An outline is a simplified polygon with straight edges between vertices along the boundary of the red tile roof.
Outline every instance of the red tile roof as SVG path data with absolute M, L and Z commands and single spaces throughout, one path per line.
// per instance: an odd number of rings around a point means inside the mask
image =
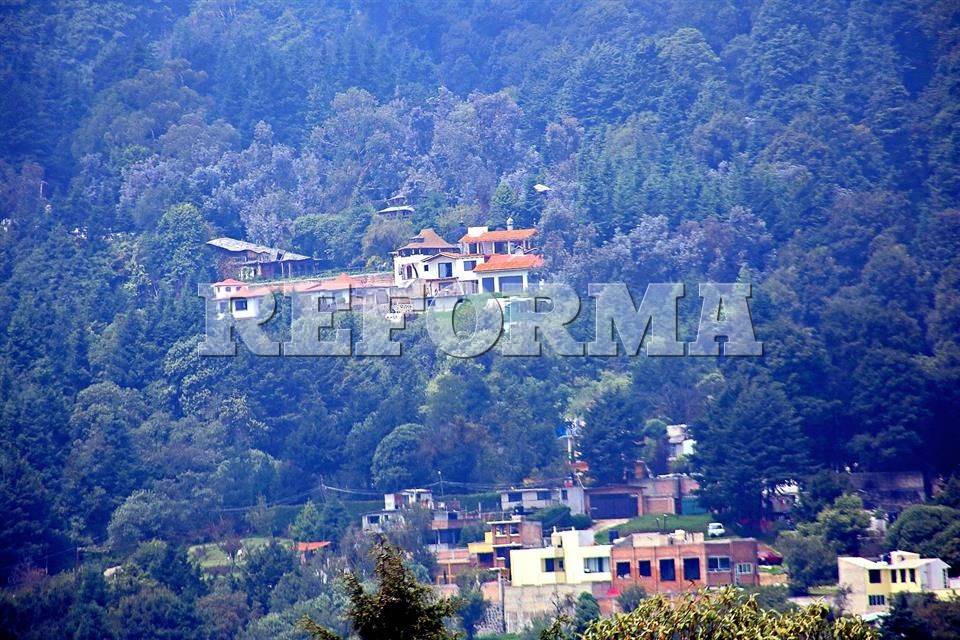
M 314 542 L 296 542 L 293 549 L 297 552 L 305 552 L 314 551 L 328 547 L 332 543 L 329 541 L 318 541 Z
M 394 283 L 392 275 L 383 273 L 350 275 L 343 273 L 335 277 L 321 280 L 315 279 L 274 283 L 254 284 L 231 280 L 218 283 L 213 286 L 225 285 L 238 287 L 235 290 L 219 294 L 229 298 L 252 297 L 261 297 L 278 292 L 286 294 L 303 292 L 334 291 L 344 290 L 350 287 L 357 289 L 368 287 L 391 287 Z
M 421 249 L 425 248 L 434 249 L 456 249 L 456 245 L 451 244 L 445 240 L 431 228 L 422 229 L 417 235 L 416 234 L 409 242 L 398 250 L 409 249 Z
M 518 241 L 526 240 L 536 235 L 536 229 L 531 228 L 529 229 L 497 230 L 493 231 L 488 231 L 478 235 L 465 235 L 460 239 L 460 243 L 495 242 Z
M 513 270 L 535 269 L 543 266 L 543 260 L 539 255 L 533 254 L 494 254 L 489 257 L 487 261 L 482 264 L 477 265 L 474 269 L 475 272 L 489 272 Z
M 220 282 L 214 283 L 214 286 L 243 286 L 247 283 L 234 279 L 230 278 Z
M 359 279 L 351 276 L 345 273 L 342 273 L 335 277 L 315 283 L 310 286 L 306 291 L 315 291 L 322 290 L 326 291 L 333 290 L 342 290 L 358 286 Z
M 313 282 L 303 291 L 331 291 L 344 290 L 348 288 L 383 287 L 392 287 L 394 283 L 392 275 L 386 274 L 364 274 L 353 276 L 342 272 L 341 274 L 333 278 L 327 279 L 317 282 Z

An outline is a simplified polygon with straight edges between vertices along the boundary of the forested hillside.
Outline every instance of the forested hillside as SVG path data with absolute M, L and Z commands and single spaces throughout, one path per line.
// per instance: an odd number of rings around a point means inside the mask
M 763 517 L 762 489 L 824 469 L 913 470 L 948 475 L 960 461 L 960 36 L 960 3 L 940 0 L 710 1 L 411 0 L 400 2 L 233 0 L 106 2 L 65 0 L 3 4 L 0 13 L 0 508 L 0 579 L 22 580 L 32 569 L 71 570 L 89 547 L 98 561 L 118 565 L 142 542 L 158 538 L 170 549 L 256 530 L 250 515 L 273 505 L 320 501 L 319 482 L 374 500 L 378 491 L 442 481 L 461 494 L 562 473 L 566 453 L 556 431 L 575 415 L 585 422 L 579 447 L 595 478 L 617 477 L 625 460 L 658 458 L 649 449 L 667 423 L 690 423 L 699 446 L 690 470 L 702 474 L 705 503 L 745 522 Z M 469 224 L 504 225 L 507 218 L 538 229 L 548 279 L 569 282 L 585 295 L 587 282 L 626 282 L 638 298 L 648 282 L 685 282 L 680 336 L 695 337 L 699 282 L 749 282 L 761 358 L 558 358 L 444 358 L 417 321 L 398 335 L 406 351 L 401 358 L 257 358 L 241 347 L 237 358 L 200 359 L 204 309 L 196 285 L 216 278 L 204 241 L 224 234 L 320 257 L 331 272 L 384 268 L 393 249 L 426 225 L 455 241 Z M 224 610 L 238 611 L 237 630 L 260 614 L 285 612 L 309 595 L 249 589 L 235 608 L 228 593 L 207 594 L 185 566 L 141 546 L 138 566 L 169 571 L 128 585 L 120 603 L 107 604 L 94 578 L 74 589 L 49 586 L 37 607 L 72 607 L 69 622 L 34 631 L 35 637 L 130 637 L 129 619 L 174 616 L 200 637 L 215 637 Z M 384 199 L 403 189 L 417 207 L 413 222 L 374 218 Z M 247 637 L 276 637 L 278 632 L 250 623 Z M 327 515 L 335 537 L 351 520 Z

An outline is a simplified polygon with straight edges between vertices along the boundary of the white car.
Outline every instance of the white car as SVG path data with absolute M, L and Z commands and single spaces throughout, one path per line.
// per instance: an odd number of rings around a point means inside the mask
M 710 522 L 707 527 L 707 537 L 720 537 L 724 536 L 726 532 L 724 527 L 722 523 L 716 522 Z

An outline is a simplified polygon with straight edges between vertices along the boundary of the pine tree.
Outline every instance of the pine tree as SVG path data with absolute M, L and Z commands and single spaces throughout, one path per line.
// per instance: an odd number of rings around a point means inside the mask
M 381 541 L 373 549 L 377 587 L 375 592 L 368 592 L 359 578 L 353 572 L 345 575 L 346 588 L 350 599 L 349 617 L 353 630 L 359 640 L 454 640 L 457 636 L 447 628 L 446 621 L 456 614 L 459 603 L 451 599 L 438 599 L 429 586 L 419 583 L 408 566 L 401 551 Z M 316 624 L 308 617 L 303 617 L 299 625 L 316 640 L 339 640 L 338 636 Z

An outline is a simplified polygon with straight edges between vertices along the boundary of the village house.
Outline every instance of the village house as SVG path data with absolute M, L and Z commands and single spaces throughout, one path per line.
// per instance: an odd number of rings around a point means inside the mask
M 224 278 L 234 278 L 245 281 L 278 279 L 313 275 L 316 271 L 316 260 L 308 256 L 285 250 L 256 244 L 228 237 L 221 237 L 205 242 L 217 252 L 215 259 L 220 276 Z
M 443 276 L 440 269 L 435 265 L 432 272 L 429 264 L 424 267 L 424 261 L 442 253 L 450 256 L 451 260 L 459 256 L 458 247 L 446 241 L 431 228 L 424 228 L 404 245 L 393 252 L 395 283 L 397 287 L 405 287 L 417 280 L 453 279 L 452 266 L 443 268 Z
M 532 240 L 536 233 L 536 229 L 513 229 L 513 219 L 508 217 L 506 230 L 491 230 L 485 226 L 468 227 L 467 233 L 459 240 L 461 253 L 487 256 L 497 254 L 522 254 L 529 253 L 533 249 Z
M 584 489 L 579 486 L 568 486 L 570 487 L 534 488 L 524 488 L 512 489 L 500 492 L 501 511 L 521 514 L 528 513 L 554 505 L 562 505 L 567 506 L 573 515 L 585 513 L 584 500 Z
M 366 513 L 361 516 L 361 528 L 363 532 L 374 534 L 382 534 L 392 529 L 402 527 L 405 522 L 405 519 L 402 512 L 391 510 L 380 510 Z
M 423 229 L 406 244 L 394 252 L 394 269 L 395 285 L 399 288 L 409 288 L 414 285 L 422 286 L 425 297 L 434 298 L 468 295 L 480 292 L 491 293 L 516 293 L 527 289 L 532 281 L 531 273 L 543 266 L 542 257 L 532 253 L 532 239 L 536 233 L 536 229 L 513 229 L 511 219 L 506 230 L 491 231 L 486 227 L 470 227 L 457 246 L 448 242 L 432 229 Z
M 888 611 L 894 596 L 899 593 L 933 592 L 939 597 L 947 597 L 955 593 L 949 588 L 948 571 L 950 565 L 938 558 L 921 558 L 919 554 L 897 550 L 878 560 L 855 557 L 838 557 L 838 585 L 849 590 L 844 608 L 847 612 L 859 615 L 875 614 Z
M 689 430 L 686 424 L 675 424 L 666 426 L 668 448 L 667 461 L 674 461 L 678 459 L 691 456 L 693 453 L 696 442 L 690 435 Z
M 487 522 L 488 529 L 485 533 L 483 542 L 468 543 L 468 550 L 476 568 L 500 570 L 509 579 L 510 563 L 510 552 L 516 549 L 544 547 L 542 524 L 538 521 L 527 520 L 517 515 L 505 520 L 494 520 Z
M 344 273 L 334 277 L 312 280 L 280 281 L 258 284 L 245 282 L 230 278 L 213 284 L 214 299 L 217 304 L 217 313 L 222 314 L 231 313 L 236 319 L 257 318 L 264 298 L 278 294 L 314 294 L 323 299 L 329 299 L 329 310 L 362 309 L 366 306 L 387 304 L 389 300 L 389 289 L 392 282 L 388 274 L 367 274 L 352 276 Z
M 444 585 L 454 584 L 458 576 L 477 567 L 476 559 L 466 547 L 456 547 L 458 548 L 440 549 L 435 551 L 437 567 L 435 578 L 435 584 Z
M 471 526 L 478 526 L 481 522 L 479 517 L 455 508 L 447 509 L 442 503 L 432 512 L 431 529 L 434 536 L 427 548 L 434 551 L 454 548 L 460 546 L 464 528 Z
M 397 194 L 386 200 L 386 206 L 382 209 L 378 210 L 376 214 L 388 219 L 397 219 L 409 217 L 414 213 L 415 209 L 408 202 L 408 197 L 404 194 Z
M 551 533 L 549 546 L 529 549 L 515 549 L 510 551 L 510 581 L 512 586 L 539 586 L 560 584 L 575 585 L 605 582 L 611 582 L 610 559 L 611 544 L 595 544 L 593 531 L 568 530 Z
M 258 317 L 261 298 L 271 293 L 267 287 L 252 287 L 245 282 L 230 278 L 213 284 L 214 296 L 216 301 L 218 314 L 223 315 L 230 312 L 235 318 L 241 319 Z
M 432 492 L 428 489 L 413 488 L 384 494 L 384 509 L 363 514 L 361 518 L 361 527 L 364 532 L 375 533 L 383 533 L 391 528 L 402 526 L 405 522 L 402 512 L 409 509 L 423 509 L 432 511 L 435 507 Z
M 744 538 L 706 539 L 704 534 L 678 530 L 672 533 L 636 533 L 616 541 L 611 549 L 612 583 L 614 590 L 620 592 L 632 586 L 642 587 L 648 593 L 675 592 L 727 585 L 754 586 L 760 584 L 756 565 L 758 545 L 755 539 Z
M 622 484 L 588 487 L 585 492 L 585 506 L 587 514 L 594 520 L 633 518 L 640 515 L 660 514 L 701 513 L 694 494 L 698 487 L 697 481 L 686 475 L 675 474 L 645 478 L 641 478 Z
M 460 510 L 455 502 L 449 506 L 445 503 L 435 501 L 432 492 L 427 489 L 414 488 L 384 494 L 384 509 L 363 514 L 361 518 L 361 527 L 364 532 L 373 533 L 383 533 L 388 530 L 403 526 L 408 520 L 405 514 L 413 510 L 419 510 L 429 514 L 432 537 L 426 546 L 433 551 L 448 550 L 461 545 L 462 532 L 465 527 L 480 525 L 480 520 L 477 515 Z
M 487 227 L 471 227 L 459 245 L 448 242 L 432 229 L 424 229 L 393 253 L 393 269 L 391 273 L 342 274 L 332 277 L 317 277 L 317 261 L 301 254 L 226 237 L 216 238 L 205 243 L 216 251 L 217 268 L 223 280 L 212 285 L 220 314 L 230 313 L 237 319 L 258 318 L 263 299 L 274 294 L 311 293 L 330 299 L 330 309 L 359 309 L 374 305 L 391 307 L 391 312 L 407 313 L 426 307 L 450 308 L 464 296 L 482 292 L 516 294 L 528 288 L 533 281 L 532 273 L 543 266 L 543 258 L 530 252 L 535 229 L 513 229 L 510 221 L 507 230 L 489 231 Z M 383 215 L 413 211 L 398 195 L 389 201 L 390 206 L 380 211 Z M 419 299 L 423 305 L 413 304 Z
M 531 272 L 541 269 L 544 263 L 540 256 L 531 254 L 513 255 L 504 255 L 496 254 L 488 257 L 485 262 L 474 267 L 474 274 L 479 280 L 480 291 L 484 293 L 517 293 L 527 290 L 532 283 L 531 278 Z
M 432 491 L 428 489 L 407 489 L 398 492 L 388 493 L 384 493 L 384 502 L 385 510 L 390 511 L 409 508 L 420 508 L 432 510 L 434 507 L 434 503 Z
M 865 472 L 841 473 L 840 478 L 844 482 L 863 499 L 865 508 L 872 510 L 882 510 L 892 522 L 904 509 L 913 504 L 921 504 L 929 498 L 930 492 L 923 471 L 903 471 L 901 472 Z

